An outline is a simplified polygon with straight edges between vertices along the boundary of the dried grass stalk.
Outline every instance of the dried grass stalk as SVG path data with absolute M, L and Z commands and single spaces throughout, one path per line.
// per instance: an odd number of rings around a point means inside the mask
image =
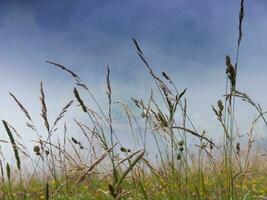
M 56 119 L 53 125 L 54 128 L 60 120 L 64 117 L 64 115 L 72 104 L 73 104 L 74 101 L 72 100 L 65 106 L 64 106 L 62 110 Z
M 83 182 L 86 177 L 91 174 L 93 169 L 108 155 L 108 153 L 117 145 L 115 144 L 112 146 L 104 153 L 93 163 L 83 175 L 79 178 L 78 183 L 79 183 Z

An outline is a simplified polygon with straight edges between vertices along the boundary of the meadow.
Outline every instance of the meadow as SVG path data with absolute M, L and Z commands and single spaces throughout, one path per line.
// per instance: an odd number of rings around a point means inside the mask
M 266 153 L 264 148 L 255 150 L 255 127 L 259 122 L 264 123 L 267 129 L 266 112 L 249 95 L 242 91 L 238 90 L 238 70 L 239 52 L 242 39 L 242 27 L 244 16 L 244 0 L 241 0 L 240 6 L 236 52 L 235 57 L 225 56 L 225 91 L 217 102 L 211 102 L 212 108 L 209 112 L 213 112 L 218 122 L 218 132 L 222 134 L 223 141 L 218 142 L 211 138 L 203 131 L 197 130 L 187 111 L 186 89 L 180 91 L 167 71 L 160 74 L 154 72 L 137 40 L 133 38 L 133 44 L 146 70 L 153 80 L 157 90 L 151 92 L 148 99 L 141 99 L 137 97 L 130 97 L 135 108 L 112 98 L 112 83 L 110 79 L 112 72 L 108 65 L 106 71 L 106 99 L 108 110 L 102 107 L 85 81 L 69 67 L 50 61 L 45 62 L 70 77 L 75 83 L 73 90 L 73 99 L 64 106 L 54 121 L 48 118 L 48 109 L 44 83 L 40 84 L 41 117 L 43 122 L 43 129 L 39 130 L 25 104 L 12 93 L 10 95 L 14 103 L 24 115 L 26 127 L 35 134 L 37 140 L 31 141 L 32 146 L 24 145 L 22 136 L 10 122 L 2 120 L 2 125 L 9 140 L 1 140 L 0 144 L 10 145 L 12 149 L 11 155 L 16 162 L 9 161 L 1 151 L 0 159 L 1 181 L 0 199 L 77 199 L 112 200 L 127 199 L 140 200 L 157 199 L 161 200 L 196 199 L 220 199 L 224 200 L 267 199 L 267 186 L 266 162 L 262 154 Z M 238 98 L 246 102 L 248 107 L 253 107 L 258 114 L 241 143 L 240 138 L 237 133 L 237 126 L 235 118 L 235 108 Z M 115 104 L 120 106 L 128 124 L 128 130 L 129 140 L 134 144 L 135 148 L 130 148 L 119 139 L 118 132 L 113 126 L 112 110 Z M 82 135 L 76 138 L 68 135 L 68 123 L 64 119 L 66 113 L 77 104 L 80 113 L 86 116 L 86 120 L 73 119 L 76 126 Z M 151 149 L 148 140 L 153 140 L 155 148 Z M 196 138 L 198 142 L 192 142 L 191 138 Z

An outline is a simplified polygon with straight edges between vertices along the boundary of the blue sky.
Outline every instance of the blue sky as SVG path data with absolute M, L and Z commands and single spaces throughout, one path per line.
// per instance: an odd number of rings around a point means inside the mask
M 114 95 L 114 99 L 120 99 L 129 103 L 131 96 L 148 98 L 150 89 L 153 88 L 153 82 L 137 55 L 131 39 L 134 37 L 138 40 L 154 70 L 159 73 L 163 70 L 170 74 L 180 90 L 188 87 L 188 98 L 190 115 L 200 129 L 207 129 L 212 133 L 217 125 L 210 106 L 216 103 L 217 99 L 221 98 L 224 90 L 225 74 L 224 56 L 228 53 L 232 58 L 236 51 L 239 4 L 240 0 L 225 0 L 221 1 L 207 0 L 198 1 L 194 0 L 171 0 L 165 1 L 153 0 L 86 0 L 75 1 L 67 0 L 40 0 L 30 1 L 0 0 L 0 89 L 1 93 L 0 110 L 0 117 L 16 124 L 24 131 L 21 120 L 23 117 L 9 97 L 8 91 L 15 93 L 34 115 L 39 117 L 39 86 L 40 80 L 44 82 L 48 98 L 48 104 L 52 120 L 67 101 L 73 97 L 72 92 L 73 82 L 63 73 L 45 63 L 46 59 L 66 65 L 85 79 L 95 94 L 101 105 L 105 106 L 105 68 L 108 63 L 111 68 L 111 78 Z M 267 27 L 267 2 L 262 0 L 245 1 L 246 9 L 244 24 L 244 37 L 241 45 L 238 83 L 240 90 L 247 92 L 267 109 L 267 98 L 266 91 L 267 77 L 266 59 L 267 47 L 266 43 Z M 242 103 L 237 108 L 242 131 L 246 129 L 248 124 L 246 120 L 252 121 L 256 115 L 250 107 L 245 109 Z M 117 126 L 120 127 L 120 115 L 116 109 L 114 114 L 117 119 Z

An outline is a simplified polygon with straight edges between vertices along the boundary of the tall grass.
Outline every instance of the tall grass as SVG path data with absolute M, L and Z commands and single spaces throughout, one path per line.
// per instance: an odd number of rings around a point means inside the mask
M 64 65 L 50 61 L 46 62 L 71 76 L 76 84 L 73 90 L 73 99 L 67 102 L 53 122 L 48 117 L 49 106 L 46 101 L 46 96 L 43 83 L 40 84 L 41 117 L 43 121 L 43 128 L 39 131 L 30 113 L 21 101 L 12 92 L 10 95 L 25 116 L 26 120 L 25 124 L 28 129 L 35 133 L 36 138 L 33 142 L 32 149 L 23 144 L 24 140 L 22 135 L 7 121 L 1 120 L 10 141 L 1 140 L 0 145 L 11 144 L 16 162 L 16 168 L 7 161 L 5 155 L 1 154 L 0 164 L 1 170 L 1 199 L 137 199 L 168 199 L 172 200 L 181 199 L 265 199 L 267 195 L 266 182 L 266 165 L 262 157 L 258 157 L 252 149 L 255 140 L 254 129 L 259 120 L 263 121 L 267 127 L 264 110 L 247 94 L 238 90 L 238 81 L 237 77 L 239 54 L 243 34 L 242 29 L 244 15 L 244 0 L 241 0 L 238 24 L 238 33 L 236 57 L 233 65 L 230 56 L 226 56 L 226 83 L 225 94 L 210 111 L 217 117 L 224 140 L 222 144 L 208 136 L 205 131 L 197 130 L 187 111 L 188 107 L 186 98 L 187 90 L 178 88 L 169 74 L 165 72 L 159 75 L 154 72 L 137 40 L 133 38 L 133 44 L 142 62 L 156 85 L 157 90 L 151 91 L 150 97 L 145 100 L 135 97 L 131 97 L 133 108 L 122 101 L 114 101 L 112 95 L 111 71 L 107 65 L 106 88 L 108 110 L 103 109 L 91 90 L 80 76 Z M 235 125 L 235 110 L 237 99 L 241 99 L 255 108 L 259 115 L 254 120 L 248 133 L 246 149 L 236 138 L 237 132 Z M 118 130 L 113 127 L 113 108 L 116 104 L 121 106 L 129 124 L 129 137 L 133 138 L 136 147 L 131 149 L 118 138 Z M 73 122 L 81 132 L 81 136 L 74 136 L 68 133 L 69 122 L 59 123 L 64 120 L 65 115 L 74 104 L 78 104 L 80 112 L 86 115 L 86 119 L 80 120 L 74 118 Z M 150 156 L 149 144 L 154 142 L 157 151 Z M 193 148 L 191 138 L 196 138 L 197 142 Z M 26 166 L 26 159 L 30 161 L 31 166 Z M 41 134 L 45 130 L 47 134 Z

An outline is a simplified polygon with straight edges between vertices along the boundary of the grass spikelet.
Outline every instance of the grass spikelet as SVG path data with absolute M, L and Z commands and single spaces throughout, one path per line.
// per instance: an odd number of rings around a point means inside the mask
M 238 33 L 238 41 L 236 55 L 235 69 L 237 72 L 237 67 L 239 58 L 239 54 L 240 46 L 242 38 L 243 33 L 242 30 L 242 24 L 245 13 L 244 2 L 246 1 L 242 0 L 241 0 L 240 5 L 239 18 Z
M 111 108 L 112 101 L 111 96 L 112 93 L 110 81 L 110 70 L 108 65 L 107 68 L 107 72 L 106 79 L 107 89 L 108 101 L 109 109 L 108 113 L 109 117 L 109 123 L 111 135 L 111 145 L 113 145 L 113 132 L 112 123 Z
M 63 107 L 63 108 L 56 119 L 53 125 L 54 128 L 60 120 L 64 117 L 64 115 L 72 104 L 73 104 L 74 101 L 72 100 L 67 104 L 65 104 L 67 105 Z
M 21 110 L 30 121 L 32 121 L 31 117 L 30 116 L 28 111 L 27 110 L 17 98 L 10 92 L 9 93 L 10 95 L 18 105 L 19 106 Z
M 10 130 L 7 122 L 3 120 L 2 121 L 3 123 L 6 131 L 8 135 L 13 148 L 14 153 L 17 165 L 17 167 L 20 171 L 21 167 L 21 163 L 18 151 L 18 149 L 13 136 L 11 131 Z
M 45 96 L 43 87 L 43 83 L 41 81 L 40 86 L 40 90 L 41 94 L 40 99 L 42 108 L 41 111 L 41 115 L 44 120 L 44 123 L 46 128 L 49 133 L 50 131 L 50 126 L 48 120 L 47 112 L 47 108 L 45 100 Z
M 242 24 L 245 12 L 244 9 L 244 0 L 241 0 L 240 6 L 239 19 L 239 33 L 238 42 L 238 46 L 239 46 L 241 42 L 243 32 L 242 34 Z
M 75 87 L 74 89 L 74 94 L 77 100 L 82 108 L 83 111 L 86 112 L 87 112 L 87 108 L 84 103 L 79 94 L 77 89 Z
M 136 39 L 133 38 L 133 41 L 135 46 L 137 50 L 137 52 L 139 56 L 147 68 L 149 72 L 155 80 L 159 82 L 160 84 L 164 85 L 164 84 L 160 78 L 155 75 L 152 69 L 145 58 L 145 57 Z
M 45 62 L 53 65 L 57 67 L 70 74 L 75 80 L 76 81 L 76 85 L 77 85 L 85 89 L 85 90 L 89 91 L 88 87 L 84 84 L 81 78 L 75 73 L 63 65 L 53 62 L 49 61 L 47 61 Z
M 229 56 L 227 54 L 226 59 L 226 64 L 227 68 L 226 69 L 226 73 L 231 83 L 232 89 L 233 90 L 235 89 L 236 83 L 236 70 L 233 66 L 231 62 L 231 60 Z
M 163 71 L 162 74 L 165 79 L 169 81 L 170 81 L 170 79 L 168 75 Z
M 81 81 L 81 80 L 77 74 L 70 70 L 66 67 L 60 64 L 50 61 L 47 61 L 45 62 L 53 65 L 63 70 L 64 71 L 65 71 L 71 75 L 72 77 L 76 79 L 76 81 L 80 83 Z

